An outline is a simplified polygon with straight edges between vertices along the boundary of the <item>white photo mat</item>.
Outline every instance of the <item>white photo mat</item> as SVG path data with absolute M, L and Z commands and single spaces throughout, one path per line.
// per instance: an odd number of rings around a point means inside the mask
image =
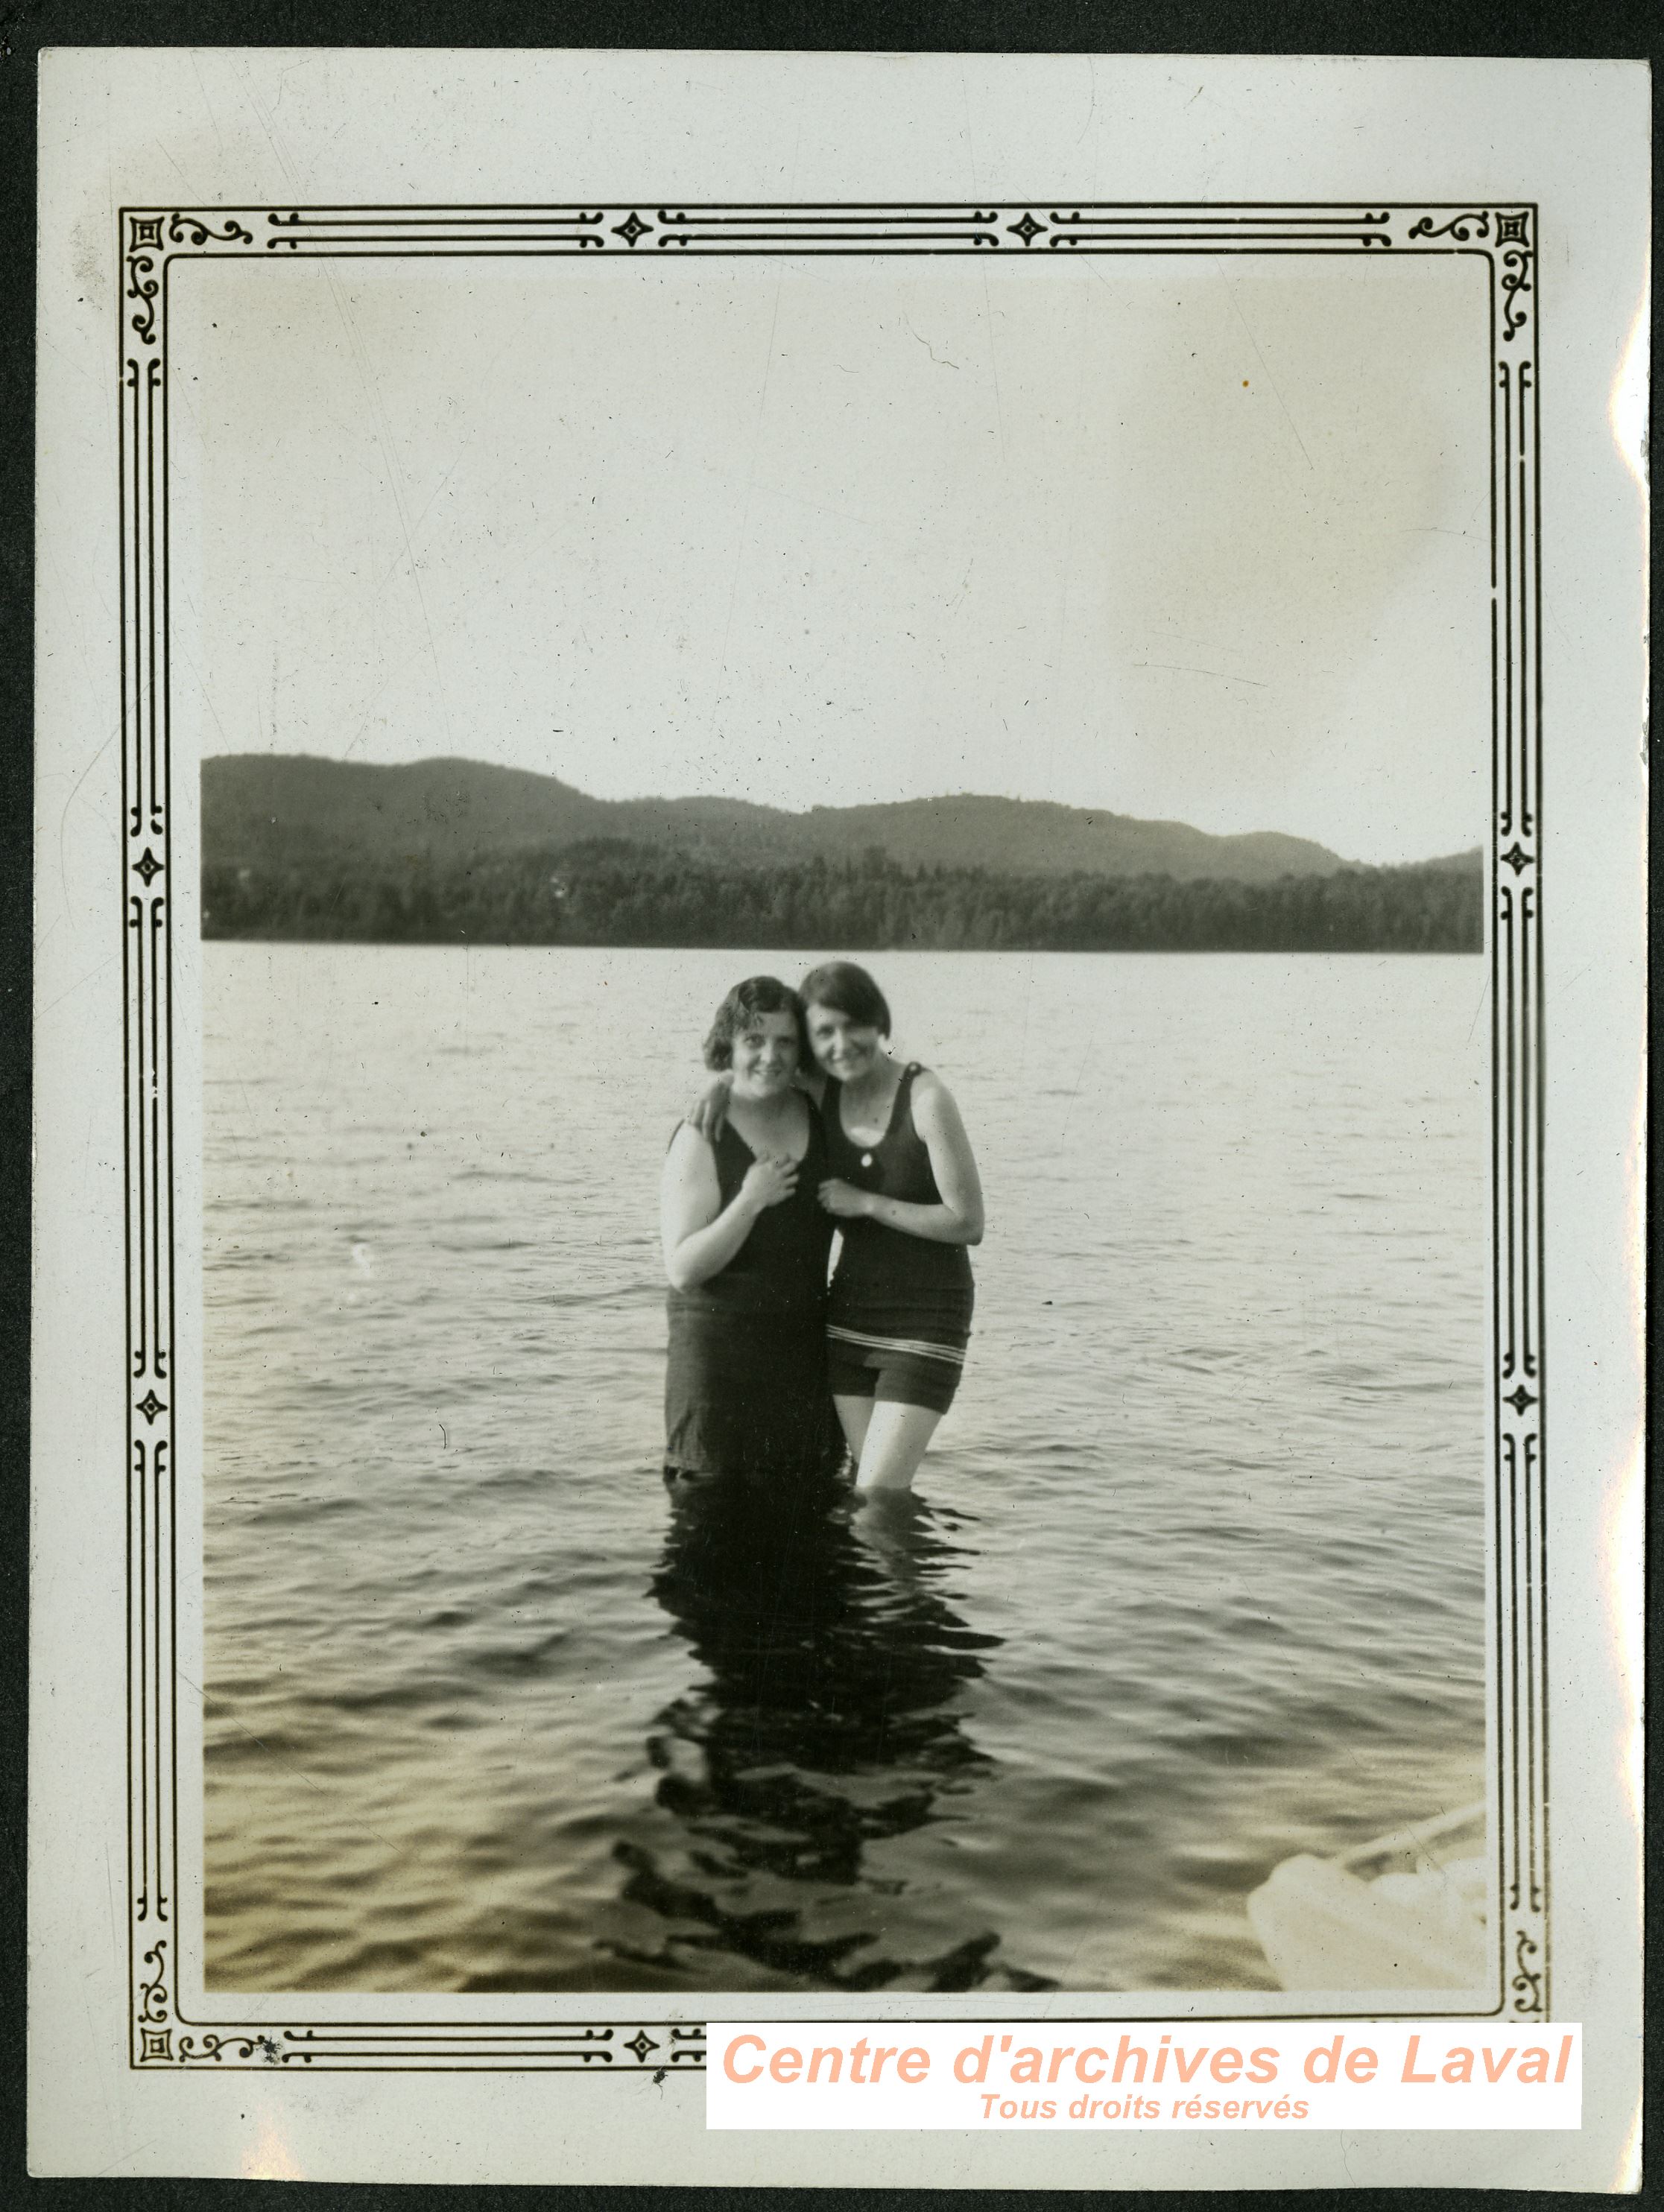
M 595 2179 L 934 2179 L 942 2169 L 906 2148 L 843 2143 L 810 2160 L 701 2137 L 704 2007 L 641 1999 L 239 1999 L 204 1993 L 200 1960 L 200 1761 L 192 1665 L 200 1637 L 195 762 L 173 757 L 168 433 L 181 365 L 169 352 L 171 289 L 203 262 L 276 270 L 315 258 L 399 266 L 509 256 L 547 272 L 650 258 L 1072 262 L 1087 256 L 1462 258 L 1483 289 L 1486 343 L 1472 359 L 1490 417 L 1489 659 L 1492 791 L 1486 864 L 1493 1222 L 1487 1500 L 1490 1980 L 1460 2017 L 1584 2020 L 1591 2039 L 1586 2150 L 1533 2148 L 1520 2179 L 1618 2173 L 1630 2101 L 1621 2061 L 1601 2076 L 1596 2031 L 1633 2005 L 1634 1833 L 1626 1794 L 1635 1497 L 1641 834 L 1639 490 L 1590 394 L 1621 380 L 1643 282 L 1644 89 L 1626 72 L 1569 71 L 1563 82 L 1610 125 L 1622 219 L 1602 238 L 1561 211 L 1571 189 L 1549 145 L 1554 80 L 1526 66 L 1096 63 L 1092 91 L 1125 115 L 1143 95 L 1176 123 L 1175 83 L 1240 87 L 1283 118 L 1284 153 L 1217 120 L 1177 145 L 1088 135 L 1089 159 L 1054 135 L 1044 111 L 1082 64 L 696 58 L 719 92 L 690 94 L 673 57 L 469 57 L 454 97 L 479 118 L 506 100 L 520 119 L 489 161 L 436 146 L 411 103 L 438 57 L 325 57 L 304 126 L 320 149 L 303 165 L 271 130 L 283 67 L 319 73 L 319 56 L 53 57 L 43 137 L 42 361 L 70 356 L 77 374 L 43 397 L 41 808 L 46 927 L 40 978 L 40 1229 L 63 1239 L 42 1272 L 36 1340 L 35 2116 L 49 2170 L 235 2171 L 249 2100 L 217 2089 L 216 2132 L 186 2138 L 186 2105 L 151 2083 L 259 2075 L 263 2111 L 304 2076 L 292 2157 L 306 2177 L 553 2179 L 523 2118 L 443 2157 L 399 2141 L 444 2086 L 445 2111 L 555 2112 L 583 2146 L 563 2171 Z M 1322 2178 L 1316 2147 L 1148 2145 L 1149 2179 Z M 797 118 L 850 118 L 777 193 L 737 146 L 762 103 L 791 95 Z M 120 2084 L 96 2123 L 65 2103 L 64 1999 L 92 1946 L 99 2070 Z M 978 2179 L 1101 2183 L 1088 2147 L 978 2144 Z M 1173 2000 L 1064 1993 L 992 2008 L 1065 2020 L 1162 2017 Z M 1003 131 L 991 191 L 954 122 L 970 65 L 984 125 Z M 1415 2155 L 1408 2141 L 1356 2179 L 1466 2179 L 1454 2145 Z M 1332 2017 L 1336 2002 L 1187 1992 L 1181 2010 Z M 850 2015 L 988 2014 L 984 1996 L 866 1999 Z M 365 2148 L 340 2134 L 363 2089 L 320 2090 L 320 2076 L 373 2074 L 381 2086 Z M 210 157 L 195 94 L 205 68 L 237 118 Z M 853 127 L 866 92 L 913 135 L 907 151 Z M 1472 161 L 1478 118 L 1515 114 L 1519 143 Z M 1330 124 L 1343 106 L 1362 113 L 1365 148 L 1338 158 Z M 671 113 L 710 121 L 688 157 L 656 133 Z M 154 149 L 174 138 L 193 191 L 164 189 Z M 99 1846 L 96 1935 L 76 1836 Z M 132 119 L 116 153 L 91 128 L 110 109 Z M 1406 159 L 1404 117 L 1446 105 Z M 74 1042 L 49 1018 L 80 988 Z M 1432 1996 L 1362 2014 L 1435 2014 Z M 353 138 L 350 155 L 324 151 L 325 122 Z M 826 2018 L 824 1994 L 778 2007 Z M 547 102 L 567 127 L 543 143 Z

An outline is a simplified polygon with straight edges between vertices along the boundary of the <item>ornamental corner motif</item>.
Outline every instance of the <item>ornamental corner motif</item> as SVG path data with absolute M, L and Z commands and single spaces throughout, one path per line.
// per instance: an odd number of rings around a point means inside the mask
M 668 257 L 994 256 L 1034 269 L 1097 255 L 1470 256 L 1488 264 L 1493 458 L 1493 754 L 1499 795 L 1490 836 L 1491 994 L 1503 1075 L 1493 1102 L 1497 1217 L 1491 1483 L 1500 1613 L 1488 1619 L 1502 1762 L 1496 1833 L 1499 1926 L 1492 1931 L 1503 2012 L 1520 2020 L 1548 2016 L 1549 1872 L 1541 1177 L 1540 645 L 1534 325 L 1540 216 L 1533 204 L 1073 204 L 1040 197 L 990 203 L 821 208 L 686 204 L 645 193 L 632 203 L 516 208 L 126 208 L 119 216 L 118 392 L 122 443 L 124 840 L 120 878 L 128 997 L 127 1111 L 132 1161 L 128 1492 L 133 1620 L 127 1658 L 137 1795 L 131 1814 L 131 2057 L 139 2068 L 452 2066 L 454 2036 L 436 2034 L 421 2052 L 375 2028 L 204 2025 L 180 2017 L 174 1941 L 174 1677 L 163 1632 L 172 1615 L 174 1358 L 172 1334 L 171 932 L 167 592 L 155 589 L 158 532 L 166 544 L 168 270 L 175 259 L 418 259 L 513 252 L 625 268 Z M 703 2069 L 704 2029 L 660 2021 L 539 2025 L 527 2039 L 527 2067 L 603 2076 Z

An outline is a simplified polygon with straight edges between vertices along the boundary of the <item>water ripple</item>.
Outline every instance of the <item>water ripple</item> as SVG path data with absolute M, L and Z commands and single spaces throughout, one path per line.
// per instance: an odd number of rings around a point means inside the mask
M 700 1017 L 732 980 L 729 956 L 206 947 L 206 1923 L 210 1985 L 235 1990 L 647 1991 L 1143 1990 L 1266 1986 L 1241 1899 L 1282 1856 L 1334 1850 L 1480 1794 L 1486 1194 L 1483 1073 L 1460 963 L 1302 961 L 1229 962 L 887 956 L 881 971 L 915 1053 L 947 1072 L 977 1140 L 990 1210 L 967 1376 L 913 1502 L 856 1511 L 847 1496 L 663 1490 L 656 1474 L 664 1335 L 653 1217 L 659 1161 L 696 1069 Z M 1114 1039 L 1093 1096 L 1031 1085 L 1011 1040 L 1072 1030 Z

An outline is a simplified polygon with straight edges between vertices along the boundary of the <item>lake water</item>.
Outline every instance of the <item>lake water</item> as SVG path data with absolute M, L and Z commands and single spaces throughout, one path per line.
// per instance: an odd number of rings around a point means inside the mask
M 1243 1917 L 1244 1897 L 1286 1855 L 1335 1850 L 1482 1795 L 1484 1368 L 1487 1322 L 1489 1009 L 1478 958 L 888 955 L 873 960 L 898 1016 L 897 1048 L 937 1067 L 957 1096 L 981 1163 L 989 1213 L 967 1375 L 906 1507 L 853 1513 L 846 1498 L 670 1504 L 658 1472 L 665 1318 L 655 1216 L 658 1166 L 717 998 L 743 972 L 801 973 L 802 955 L 206 945 L 206 1971 L 212 1988 L 366 1990 L 1141 1990 L 1274 1986 Z

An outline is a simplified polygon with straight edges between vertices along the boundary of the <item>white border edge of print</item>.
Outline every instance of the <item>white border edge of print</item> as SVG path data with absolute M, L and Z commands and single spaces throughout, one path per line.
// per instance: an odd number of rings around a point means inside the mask
M 114 984 L 92 952 L 108 859 L 101 824 L 108 823 L 112 766 L 107 672 L 114 631 L 101 632 L 97 610 L 65 588 L 65 562 L 78 573 L 114 533 L 104 508 L 108 424 L 100 425 L 97 340 L 85 351 L 85 319 L 79 320 L 47 278 L 70 264 L 74 226 L 113 196 L 133 204 L 172 198 L 163 161 L 168 142 L 180 149 L 204 137 L 204 91 L 192 73 L 200 58 L 246 133 L 226 159 L 271 169 L 271 152 L 256 136 L 263 105 L 275 99 L 285 64 L 324 66 L 330 58 L 254 55 L 50 54 L 43 65 L 42 359 L 69 362 L 61 381 L 43 377 L 40 787 L 42 939 L 38 1005 L 38 1218 L 43 1229 L 73 1220 L 74 1237 L 43 1238 L 37 1257 L 36 1663 L 33 1778 L 38 1827 L 33 1856 L 32 2160 L 37 2172 L 283 2171 L 317 2178 L 545 2178 L 548 2148 L 521 2118 L 521 2129 L 496 2142 L 489 2175 L 466 2143 L 445 2149 L 449 2103 L 433 2080 L 381 2084 L 379 2120 L 353 2138 L 351 2099 L 321 2082 L 241 2076 L 232 2092 L 197 2088 L 213 2076 L 171 2077 L 139 2093 L 104 2008 L 119 1968 L 104 1955 L 100 1928 L 110 1858 L 101 1778 L 113 1747 L 101 1740 L 94 1716 L 107 1709 L 107 1652 L 89 1627 L 123 1603 L 119 1575 L 112 1577 L 106 1500 L 94 1472 L 108 1465 L 109 1426 L 88 1384 L 108 1369 L 109 1316 L 101 1307 L 99 1285 L 120 1275 L 108 1267 L 119 1220 L 119 1140 L 108 1124 L 108 1073 L 94 1041 L 120 1017 Z M 1523 111 L 1533 110 L 1544 150 L 1553 143 L 1551 125 L 1564 131 L 1564 106 L 1552 98 L 1544 64 L 1099 64 L 1088 72 L 1095 91 L 1111 71 L 1124 106 L 1134 84 L 1160 94 L 1176 78 L 1205 76 L 1216 91 L 1228 76 L 1285 115 L 1284 131 L 1302 125 L 1319 152 L 1301 141 L 1301 159 L 1334 159 L 1326 133 L 1379 99 L 1368 127 L 1390 129 L 1395 94 L 1402 101 L 1420 84 L 1440 123 L 1460 133 L 1493 125 L 1490 163 L 1513 162 L 1497 189 L 1515 193 L 1521 162 L 1513 154 Z M 1557 793 L 1551 815 L 1555 825 L 1557 881 L 1569 912 L 1588 921 L 1598 865 L 1580 860 L 1578 833 L 1602 856 L 1614 849 L 1635 851 L 1633 872 L 1621 880 L 1615 933 L 1610 884 L 1592 902 L 1606 967 L 1599 975 L 1603 1071 L 1614 1082 L 1602 1101 L 1584 1097 L 1586 1060 L 1567 1054 L 1550 1064 L 1551 1108 L 1558 1140 L 1567 1126 L 1592 1121 L 1597 1145 L 1611 1146 L 1613 1095 L 1625 1102 L 1619 1136 L 1631 1136 L 1638 1091 L 1639 781 L 1595 745 L 1575 794 Z M 640 2142 L 608 2152 L 560 2099 L 566 2178 L 926 2181 L 942 2178 L 941 2156 L 915 2146 L 855 2147 L 851 2158 L 812 2146 L 719 2153 L 684 2125 L 642 2125 Z M 1603 1547 L 1588 1546 L 1588 1573 L 1554 1591 L 1557 1628 L 1563 1607 L 1576 1654 L 1589 1660 L 1582 1706 L 1595 1705 L 1604 1725 L 1588 1730 L 1582 1760 L 1594 1844 L 1607 1852 L 1615 1838 L 1612 1816 L 1627 1814 L 1620 1776 L 1630 1748 L 1613 1729 L 1622 1730 L 1625 1629 Z M 1557 1907 L 1564 1906 L 1571 1934 L 1582 1923 L 1598 1940 L 1578 1944 L 1588 1970 L 1556 1991 L 1563 2018 L 1623 2013 L 1634 1978 L 1614 1970 L 1612 1936 L 1633 1926 L 1632 1905 L 1614 1927 L 1612 1909 L 1581 1873 L 1589 1862 L 1574 1834 L 1570 1850 L 1557 1828 Z M 613 111 L 624 86 L 634 127 L 674 94 L 688 58 L 618 56 L 513 58 L 516 73 L 567 102 L 579 164 L 601 157 L 585 137 L 573 84 L 604 77 L 611 88 Z M 826 66 L 799 57 L 703 58 L 729 81 L 742 80 L 753 100 L 779 75 L 815 85 L 817 101 L 864 78 L 893 94 L 899 75 L 911 85 L 906 99 L 933 117 L 947 100 L 954 65 L 926 57 L 875 80 L 860 58 L 827 58 Z M 1632 1462 L 1637 1372 L 1557 1373 L 1557 1451 L 1564 1455 L 1587 1425 L 1601 1467 Z M 997 58 L 972 66 L 980 116 L 998 114 L 1001 156 L 1010 162 L 1026 131 L 1033 150 L 1049 149 L 1056 173 L 1045 90 L 1079 88 L 1079 64 L 1025 58 L 1029 64 L 1003 81 Z M 1616 503 L 1618 544 L 1604 570 L 1582 551 L 1572 565 L 1579 592 L 1557 600 L 1551 571 L 1551 609 L 1563 618 L 1593 592 L 1596 616 L 1619 626 L 1603 643 L 1632 669 L 1642 604 L 1633 591 L 1641 541 L 1634 530 L 1633 488 Z M 1618 169 L 1618 198 L 1644 173 L 1644 79 L 1631 72 L 1614 83 L 1610 65 L 1571 66 L 1553 82 L 1607 110 L 1605 129 L 1566 134 L 1582 151 L 1593 143 Z M 1141 2145 L 1142 2179 L 1251 2181 L 1307 2172 L 1314 2181 L 1332 2170 L 1320 2151 L 1282 2148 L 1267 2162 L 1259 2144 L 1223 2156 L 1198 2145 Z M 997 2137 L 978 2145 L 978 2179 L 1056 2186 L 1102 2180 L 1090 2160 Z M 352 57 L 356 79 L 377 79 L 384 89 L 369 135 L 411 123 L 409 102 L 439 58 L 398 54 Z M 1620 291 L 1638 264 L 1644 241 L 1644 198 L 1605 240 L 1609 276 Z M 458 101 L 475 112 L 497 94 L 491 57 L 443 58 Z M 1352 2173 L 1359 2179 L 1414 2179 L 1420 2137 L 1374 2146 L 1362 2172 L 1353 2145 Z M 497 2128 L 516 2104 L 515 2091 L 476 2081 L 460 2092 L 472 2122 L 469 2142 L 481 2140 L 478 2122 Z M 1630 698 L 1614 699 L 1610 679 L 1581 701 L 1575 719 L 1597 740 L 1631 714 Z M 1595 1313 L 1582 1306 L 1591 1337 L 1608 1346 L 1613 1328 L 1635 1341 L 1631 1276 Z M 1565 227 L 1581 257 L 1597 216 L 1612 210 L 1588 204 L 1607 184 L 1603 172 L 1579 192 L 1570 175 L 1555 179 L 1562 207 L 1581 201 L 1581 221 Z M 1078 182 L 1082 197 L 1104 197 L 1129 156 L 1092 137 Z M 1567 1246 L 1585 1244 L 1584 1228 L 1610 1240 L 1612 1202 L 1603 1182 L 1591 1220 L 1551 1210 L 1551 1223 Z M 97 173 L 98 153 L 76 154 L 72 142 L 107 125 L 113 143 L 124 131 L 119 187 Z M 1556 1497 L 1557 1563 L 1590 1530 L 1570 1501 Z M 277 2148 L 251 2148 L 250 2129 L 231 2113 L 234 2100 L 278 2125 Z M 1579 483 L 1579 459 L 1557 441 L 1545 457 L 1545 483 Z M 1564 2160 L 1543 2161 L 1539 2147 L 1521 2185 L 1568 2185 Z M 1176 191 L 1172 167 L 1199 157 L 1194 138 L 1179 134 L 1163 152 L 1169 168 L 1158 180 Z M 1620 2106 L 1626 2136 L 1630 2101 L 1616 2069 L 1600 2134 L 1612 2143 L 1612 2124 Z M 1579 345 L 1598 356 L 1612 316 L 1585 315 Z M 1448 2144 L 1429 2152 L 1429 2172 L 1454 2182 L 1460 2160 Z M 1494 2181 L 1505 2177 L 1500 2142 L 1484 2146 L 1473 2173 Z M 924 152 L 933 176 L 963 158 L 962 149 L 930 143 Z M 460 187 L 467 155 L 449 155 L 459 198 L 490 197 L 478 181 Z M 733 161 L 746 157 L 728 143 L 698 142 L 694 158 Z M 1256 147 L 1237 140 L 1223 166 L 1269 161 Z M 1551 156 L 1533 150 L 1533 197 L 1547 196 L 1548 179 L 1538 180 Z M 222 185 L 204 185 L 209 204 L 252 198 Z M 644 2124 L 654 2104 L 615 2087 Z M 266 175 L 259 198 L 282 199 L 285 178 Z M 1619 1204 L 1634 1207 L 1634 1187 L 1620 1168 Z M 1558 272 L 1557 313 L 1565 313 L 1570 280 Z M 509 132 L 515 159 L 537 141 Z M 354 96 L 338 84 L 331 96 L 353 112 Z M 732 96 L 728 119 L 745 109 L 747 92 Z M 100 243 L 107 257 L 113 225 L 101 222 Z M 1268 179 L 1255 196 L 1283 196 Z M 1301 196 L 1318 190 L 1303 167 Z M 1607 2187 L 1620 2166 L 1602 2162 Z M 1550 774 L 1568 757 L 1551 750 Z

